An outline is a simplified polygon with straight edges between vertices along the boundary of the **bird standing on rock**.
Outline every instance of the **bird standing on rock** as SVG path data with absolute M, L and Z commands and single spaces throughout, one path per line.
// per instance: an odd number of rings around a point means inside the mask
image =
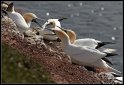
M 25 16 L 26 20 L 24 19 L 24 17 L 19 13 L 18 12 L 15 12 L 15 10 L 14 10 L 14 4 L 13 3 L 11 3 L 8 6 L 7 10 L 6 10 L 9 16 L 15 23 L 17 25 L 18 29 L 21 33 L 24 33 L 25 31 L 28 31 L 30 29 L 30 24 L 31 24 L 31 22 L 34 22 L 40 26 L 39 23 L 36 21 L 39 18 L 35 15 L 34 14 L 30 14 L 28 16 Z M 26 17 L 27 17 L 27 18 Z M 26 21 L 27 20 L 27 21 Z
M 76 39 L 76 33 L 72 30 L 62 28 L 58 26 L 60 29 L 66 32 L 70 39 L 70 42 L 73 44 L 81 46 L 86 46 L 97 49 L 105 45 L 110 44 L 115 44 L 111 42 L 104 42 L 91 38 L 90 38 Z
M 55 32 L 54 34 L 51 30 L 48 30 L 48 25 L 49 26 L 51 27 L 49 29 L 54 29 L 56 25 L 57 26 L 61 27 L 60 21 L 65 20 L 63 19 L 68 19 L 66 18 L 61 18 L 59 19 L 48 19 L 44 24 L 42 27 L 42 28 L 39 32 L 39 34 L 43 36 L 44 39 L 52 41 L 57 40 L 59 40 L 57 36 L 55 34 Z M 56 28 L 60 30 L 62 29 L 58 28 Z M 47 28 L 47 29 L 46 30 L 46 28 Z M 46 36 L 46 34 L 47 34 L 47 35 Z
M 78 46 L 87 46 L 95 49 L 99 49 L 100 51 L 103 52 L 108 52 L 113 53 L 111 52 L 115 51 L 115 49 L 105 48 L 100 49 L 99 48 L 107 44 L 113 44 L 115 43 L 107 42 L 103 42 L 90 38 L 76 39 L 76 33 L 74 31 L 67 29 L 62 28 L 58 26 L 59 28 L 65 32 L 66 32 L 66 33 L 69 37 L 71 43 Z M 108 62 L 108 63 L 113 65 L 112 62 L 105 57 L 101 59 L 105 60 L 104 61 Z
M 80 65 L 88 66 L 93 67 L 100 68 L 104 69 L 109 72 L 114 72 L 121 73 L 121 72 L 111 67 L 103 60 L 102 59 L 103 57 L 107 57 L 117 55 L 113 53 L 108 53 L 100 52 L 99 50 L 85 46 L 77 46 L 73 44 L 71 44 L 69 37 L 64 31 L 55 29 L 52 29 L 59 38 L 61 39 L 62 43 L 62 48 L 66 54 L 67 53 L 69 55 L 72 62 Z

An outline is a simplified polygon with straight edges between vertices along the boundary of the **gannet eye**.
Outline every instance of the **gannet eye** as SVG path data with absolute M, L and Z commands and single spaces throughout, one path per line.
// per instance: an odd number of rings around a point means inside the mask
M 54 25 L 52 24 L 54 23 L 50 22 L 46 25 Z
M 51 22 L 48 24 L 52 25 L 54 23 Z

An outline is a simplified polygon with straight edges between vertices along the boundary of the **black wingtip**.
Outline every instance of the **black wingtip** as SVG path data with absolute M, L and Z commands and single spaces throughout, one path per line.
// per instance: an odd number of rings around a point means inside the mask
M 60 21 L 61 21 L 65 19 L 69 19 L 67 18 L 63 17 L 65 18 L 61 18 L 57 20 Z
M 119 74 L 115 73 L 110 73 L 115 77 L 121 77 Z
M 110 44 L 116 44 L 112 42 L 101 42 L 99 43 L 98 41 L 98 45 L 96 46 L 96 50 L 97 49 L 105 45 Z
M 107 44 L 115 44 L 117 43 L 109 42 L 101 42 L 106 45 Z
M 101 59 L 103 60 L 112 65 L 114 64 L 108 59 L 104 57 Z
M 115 53 L 111 53 L 103 52 L 107 54 L 105 57 L 108 57 L 117 55 L 119 55 Z

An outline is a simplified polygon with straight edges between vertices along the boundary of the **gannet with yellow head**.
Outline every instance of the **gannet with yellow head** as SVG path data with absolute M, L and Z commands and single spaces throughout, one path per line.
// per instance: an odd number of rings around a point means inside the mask
M 55 33 L 60 39 L 62 42 L 62 48 L 66 54 L 67 53 L 69 55 L 72 62 L 80 65 L 88 66 L 92 67 L 103 68 L 107 70 L 105 71 L 111 72 L 111 71 L 119 73 L 121 73 L 121 72 L 111 67 L 103 60 L 101 59 L 104 57 L 113 56 L 117 54 L 107 53 L 101 52 L 98 50 L 90 47 L 84 46 L 79 46 L 72 44 L 71 43 L 69 37 L 64 31 L 56 29 L 52 29 Z
M 12 3 L 11 2 L 8 6 L 7 10 L 6 10 L 10 18 L 14 21 L 17 26 L 19 31 L 22 33 L 28 30 L 29 30 L 31 23 L 31 22 L 35 22 L 36 23 L 40 26 L 38 22 L 35 20 L 39 18 L 38 17 L 32 13 L 25 14 L 23 17 L 20 13 L 16 12 L 15 12 L 14 8 L 14 4 Z

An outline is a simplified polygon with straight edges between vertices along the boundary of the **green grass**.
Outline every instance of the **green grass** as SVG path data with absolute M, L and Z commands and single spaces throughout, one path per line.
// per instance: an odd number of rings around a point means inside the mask
M 1 79 L 2 83 L 54 83 L 49 77 L 48 73 L 47 73 L 43 70 L 43 66 L 42 66 L 35 62 L 30 59 L 29 59 L 22 54 L 21 54 L 15 49 L 4 43 L 2 43 L 2 81 Z

